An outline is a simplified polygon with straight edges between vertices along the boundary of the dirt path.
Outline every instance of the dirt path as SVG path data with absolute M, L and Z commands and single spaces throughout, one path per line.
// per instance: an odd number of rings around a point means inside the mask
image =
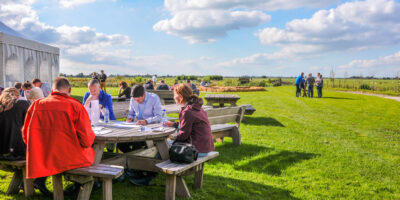
M 366 93 L 354 91 L 340 91 L 342 92 L 355 94 L 359 94 L 373 96 L 381 97 L 395 100 L 400 102 L 400 97 L 385 95 L 380 94 Z

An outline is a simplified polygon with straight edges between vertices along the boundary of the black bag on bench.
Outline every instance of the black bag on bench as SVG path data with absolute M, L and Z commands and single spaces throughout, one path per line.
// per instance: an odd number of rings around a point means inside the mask
M 191 144 L 185 143 L 177 142 L 173 144 L 172 145 L 169 151 L 170 158 L 171 162 L 178 163 L 191 163 L 197 160 L 198 154 L 198 152 L 196 148 Z

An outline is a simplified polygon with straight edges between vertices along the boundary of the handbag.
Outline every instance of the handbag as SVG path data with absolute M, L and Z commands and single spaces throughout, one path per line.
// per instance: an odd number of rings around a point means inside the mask
M 177 143 L 172 144 L 171 148 L 169 149 L 169 153 L 171 162 L 178 163 L 191 163 L 197 160 L 198 154 L 198 150 L 191 144 L 179 142 L 175 142 Z

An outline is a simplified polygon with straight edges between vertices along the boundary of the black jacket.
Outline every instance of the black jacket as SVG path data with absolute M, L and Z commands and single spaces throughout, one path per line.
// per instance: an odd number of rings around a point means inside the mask
M 24 100 L 18 100 L 15 104 L 11 109 L 0 113 L 0 159 L 14 160 L 18 160 L 25 159 L 26 151 L 26 146 L 23 141 L 21 129 L 22 129 L 27 111 L 29 107 L 29 103 Z

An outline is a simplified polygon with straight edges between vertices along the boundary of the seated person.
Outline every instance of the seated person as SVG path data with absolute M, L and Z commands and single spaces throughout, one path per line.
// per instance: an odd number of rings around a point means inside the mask
M 154 88 L 153 81 L 150 79 L 145 83 L 144 88 L 147 90 L 154 90 Z
M 39 87 L 43 92 L 44 97 L 50 96 L 48 95 L 51 93 L 51 89 L 50 85 L 46 82 L 41 82 L 41 80 L 36 78 L 36 79 L 31 80 L 34 87 Z
M 193 93 L 194 94 L 199 95 L 199 91 L 194 83 L 190 83 L 192 82 L 189 80 L 187 80 L 186 83 L 186 85 L 190 87 L 192 89 Z
M 164 80 L 161 80 L 159 85 L 157 86 L 157 90 L 169 90 L 169 86 L 167 84 L 166 85 Z
M 26 100 L 25 95 L 24 97 L 24 92 L 22 88 L 22 83 L 20 82 L 15 82 L 14 84 L 14 88 L 16 88 L 20 94 L 19 100 Z
M 136 121 L 136 124 L 143 125 L 155 123 L 159 123 L 161 121 L 162 109 L 159 97 L 155 94 L 146 92 L 142 85 L 135 85 L 132 89 L 131 99 L 130 104 L 129 111 L 126 122 L 132 122 Z M 130 177 L 130 182 L 135 185 L 142 186 L 148 186 L 152 179 L 156 177 L 157 173 L 153 172 L 139 171 L 133 170 L 135 171 L 128 171 L 127 173 Z M 143 142 L 118 143 L 118 147 L 121 151 L 125 153 L 131 151 L 142 148 L 147 144 L 143 140 Z
M 155 94 L 146 92 L 142 85 L 135 85 L 132 89 L 129 111 L 126 122 L 134 122 L 139 125 L 143 125 L 155 123 L 159 123 L 161 121 L 162 109 L 159 97 Z M 145 142 L 137 142 L 135 143 L 118 143 L 118 147 L 121 151 L 125 153 L 131 151 L 141 148 L 145 145 Z
M 47 98 L 36 100 L 28 110 L 22 130 L 22 137 L 27 146 L 26 157 L 27 178 L 29 179 L 49 176 L 61 173 L 71 169 L 90 166 L 94 163 L 95 151 L 91 148 L 95 138 L 95 134 L 92 130 L 89 117 L 85 109 L 79 101 L 70 97 L 71 87 L 68 80 L 62 77 L 57 77 L 53 83 L 53 91 Z
M 24 96 L 23 94 L 23 96 L 26 97 L 26 93 L 33 88 L 32 84 L 28 81 L 26 81 L 26 82 L 22 84 L 22 88 Z
M 33 87 L 33 88 L 26 92 L 26 98 L 29 102 L 30 104 L 39 99 L 44 98 L 44 97 L 43 93 L 41 89 L 37 87 Z
M 203 156 L 205 154 L 214 150 L 214 144 L 210 125 L 207 114 L 202 108 L 203 100 L 193 93 L 189 86 L 181 84 L 174 88 L 174 99 L 176 103 L 182 107 L 182 108 L 179 114 L 179 118 L 180 122 L 175 123 L 168 121 L 166 126 L 175 126 L 177 129 L 179 126 L 179 131 L 177 136 L 174 142 L 180 142 L 189 143 L 195 146 L 195 147 L 199 152 L 199 156 Z
M 126 99 L 130 99 L 131 93 L 131 88 L 129 87 L 128 86 L 126 82 L 125 81 L 121 81 L 119 84 L 120 87 L 118 97 L 122 97 L 125 99 L 120 99 L 117 101 L 124 101 Z
M 178 81 L 176 79 L 174 83 L 171 87 L 171 90 L 174 90 L 174 86 L 175 88 L 178 84 Z
M 116 120 L 115 116 L 113 112 L 112 101 L 111 95 L 110 95 L 106 93 L 102 90 L 100 88 L 100 82 L 96 79 L 91 79 L 88 84 L 89 92 L 86 92 L 83 98 L 83 104 L 87 111 L 90 113 L 91 105 L 91 101 L 98 100 L 101 107 L 100 112 L 100 119 L 104 119 L 103 113 L 105 108 L 109 109 L 110 120 Z
M 0 140 L 0 160 L 25 160 L 26 151 L 26 147 L 24 142 L 22 138 L 22 134 L 21 130 L 23 126 L 25 117 L 29 107 L 29 103 L 25 100 L 19 100 L 20 92 L 15 88 L 10 87 L 4 90 L 0 97 L 0 125 L 1 129 Z

